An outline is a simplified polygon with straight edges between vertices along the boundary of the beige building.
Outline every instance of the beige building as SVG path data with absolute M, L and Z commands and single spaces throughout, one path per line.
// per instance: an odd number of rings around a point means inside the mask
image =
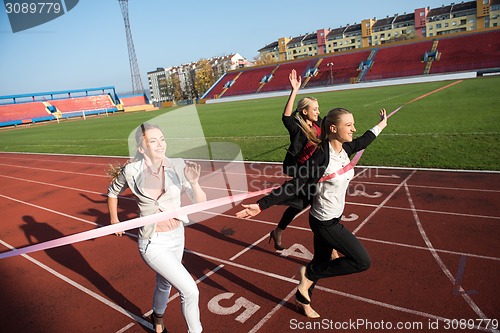
M 262 58 L 268 57 L 277 62 L 338 52 L 379 45 L 391 42 L 422 37 L 430 37 L 467 31 L 478 30 L 500 26 L 500 0 L 477 0 L 465 2 L 454 3 L 436 8 L 417 8 L 411 13 L 395 14 L 382 19 L 365 19 L 361 22 L 333 29 L 321 29 L 314 32 L 295 37 L 283 37 L 258 50 Z

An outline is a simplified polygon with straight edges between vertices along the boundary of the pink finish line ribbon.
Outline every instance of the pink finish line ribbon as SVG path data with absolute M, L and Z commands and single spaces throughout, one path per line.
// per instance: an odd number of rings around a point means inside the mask
M 6 252 L 0 254 L 0 259 L 16 256 L 42 250 L 45 250 L 86 240 L 97 238 L 103 236 L 136 228 L 155 223 L 159 221 L 177 217 L 181 215 L 187 215 L 218 207 L 232 203 L 237 202 L 263 194 L 267 194 L 274 189 L 274 187 L 263 190 L 210 200 L 206 202 L 198 203 L 182 207 L 174 211 L 164 212 L 134 219 L 119 223 L 91 230 L 49 241 Z M 320 179 L 320 181 L 324 181 L 346 172 L 354 168 L 365 151 L 361 149 L 353 158 L 350 163 L 338 171 L 331 174 Z M 388 118 L 395 114 L 404 106 L 412 103 L 463 81 L 459 80 L 430 92 L 422 95 L 408 102 L 392 111 L 387 117 Z
M 270 188 L 259 191 L 244 193 L 232 196 L 220 198 L 208 201 L 185 206 L 173 211 L 163 212 L 147 216 L 141 217 L 91 230 L 45 242 L 6 252 L 0 254 L 0 259 L 6 258 L 38 251 L 45 250 L 61 246 L 75 243 L 108 235 L 140 227 L 183 215 L 187 215 L 218 207 L 253 197 L 270 192 L 274 188 Z

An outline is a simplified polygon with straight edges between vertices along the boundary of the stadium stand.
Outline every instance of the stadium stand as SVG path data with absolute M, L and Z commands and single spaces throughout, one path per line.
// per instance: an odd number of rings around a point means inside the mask
M 212 99 L 221 97 L 229 87 L 233 84 L 233 80 L 237 79 L 237 78 L 241 73 L 241 71 L 234 72 L 233 70 L 233 72 L 229 72 L 225 75 L 224 75 L 216 82 L 212 88 L 205 97 L 205 98 Z
M 316 64 L 316 59 L 310 59 L 306 60 L 294 61 L 293 62 L 280 64 L 280 65 L 276 67 L 272 74 L 272 79 L 265 83 L 258 92 L 278 91 L 282 90 L 286 90 L 290 88 L 289 75 L 292 69 L 296 70 L 298 75 L 304 77 L 308 69 Z
M 437 47 L 437 51 L 439 55 L 439 61 L 434 61 L 430 69 L 430 74 L 456 72 L 461 71 L 500 67 L 500 30 L 488 31 L 490 32 L 471 33 L 454 37 L 440 38 Z
M 276 67 L 276 65 L 269 66 L 253 68 L 250 70 L 244 70 L 227 90 L 224 94 L 224 96 L 231 96 L 256 93 L 260 86 L 263 82 L 264 78 L 268 79 L 270 75 Z
M 317 74 L 311 78 L 307 84 L 307 87 L 311 87 L 324 86 L 336 84 L 354 83 L 359 74 L 359 65 L 366 60 L 367 60 L 370 54 L 370 50 L 364 50 L 362 51 L 357 51 L 345 53 L 340 53 L 336 55 L 323 58 L 323 59 L 317 68 L 318 68 Z
M 426 52 L 430 51 L 434 42 L 430 40 L 428 41 L 390 46 L 390 44 L 385 47 L 380 47 L 377 52 L 369 69 L 364 77 L 364 81 L 378 80 L 382 79 L 403 77 L 419 75 L 423 75 L 426 64 L 424 61 L 424 56 Z
M 75 117 L 82 117 L 104 113 L 113 113 L 120 110 L 121 106 L 116 104 L 118 100 L 114 87 L 101 87 L 98 88 L 58 91 L 4 96 L 0 96 L 0 127 L 15 126 L 22 124 L 26 124 Z
M 56 119 L 47 109 L 46 105 L 41 102 L 29 102 L 25 103 L 20 103 L 12 104 L 0 105 L 0 126 L 13 126 L 27 123 L 44 121 Z
M 122 97 L 120 98 L 120 102 L 125 112 L 136 111 L 144 111 L 157 110 L 158 108 L 151 104 L 149 100 L 145 94 L 139 94 L 137 95 L 133 95 Z
M 263 66 L 240 69 L 226 73 L 202 98 L 215 98 L 267 92 L 289 89 L 288 74 L 293 67 L 302 75 L 304 88 L 389 79 L 422 75 L 487 70 L 500 71 L 500 30 L 496 28 L 481 31 L 467 32 L 450 35 L 441 35 L 431 38 L 423 38 L 380 45 L 373 47 L 358 49 Z
M 98 95 L 94 96 L 80 97 L 73 98 L 54 100 L 47 102 L 54 106 L 61 114 L 61 118 L 66 118 L 74 116 L 81 116 L 83 111 L 86 115 L 91 115 L 106 112 L 106 110 L 116 109 L 116 106 L 111 99 L 109 95 Z

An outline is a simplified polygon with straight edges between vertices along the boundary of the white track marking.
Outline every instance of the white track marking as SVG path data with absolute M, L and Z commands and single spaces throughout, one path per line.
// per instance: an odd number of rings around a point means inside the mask
M 288 302 L 291 297 L 294 296 L 295 292 L 295 287 L 285 298 L 284 297 L 280 303 L 279 303 L 256 324 L 248 333 L 254 333 L 256 332 L 266 324 L 269 319 L 282 308 L 285 303 Z
M 60 215 L 64 217 L 72 219 L 89 224 L 100 227 L 105 226 L 100 224 L 87 220 L 71 215 L 60 212 L 52 209 L 37 205 L 24 201 L 7 196 L 0 194 L 0 197 L 9 200 L 19 203 L 23 204 L 39 209 L 47 211 L 54 214 Z M 136 235 L 131 233 L 125 232 L 126 235 L 136 237 Z
M 140 317 L 124 309 L 118 305 L 112 302 L 98 294 L 74 281 L 66 276 L 58 272 L 46 265 L 26 254 L 22 254 L 21 256 L 30 261 L 41 268 L 65 282 L 81 291 L 91 297 L 101 302 L 111 308 L 130 318 L 144 326 L 152 329 L 152 324 Z M 15 248 L 10 245 L 2 240 L 0 240 L 0 243 L 9 249 L 14 250 Z
M 9 164 L 0 163 L 0 166 L 5 166 L 10 167 L 27 169 L 31 170 L 48 171 L 46 172 L 64 173 L 78 175 L 90 176 L 97 177 L 102 177 L 107 178 L 108 176 L 103 173 L 102 175 L 98 174 L 95 174 L 83 173 L 72 171 L 67 171 L 54 169 L 38 168 L 30 166 L 9 165 Z
M 428 250 L 429 249 L 425 248 L 408 245 L 396 243 L 382 241 L 365 238 L 365 240 L 382 243 L 400 246 L 410 247 L 412 248 Z M 200 282 L 224 266 L 225 265 L 221 264 L 213 270 L 201 278 L 196 282 Z M 266 235 L 259 240 L 242 251 L 242 253 L 247 251 L 256 244 L 260 243 L 268 237 L 267 233 Z M 46 183 L 44 184 L 62 188 L 71 189 L 79 191 L 86 191 L 80 189 L 65 187 L 66 186 L 55 185 Z M 475 256 L 479 258 L 494 260 L 500 260 L 497 258 L 488 257 L 484 256 L 470 255 L 468 256 Z M 460 253 L 442 250 L 434 250 L 437 252 L 449 253 L 463 255 L 465 254 Z M 468 189 L 464 190 L 477 191 L 484 191 L 497 192 L 499 191 L 492 190 Z M 127 328 L 131 327 L 134 323 L 131 323 L 122 330 L 118 332 L 124 332 Z M 388 207 L 387 206 L 383 208 L 401 209 L 408 210 L 408 208 Z M 271 224 L 275 224 L 274 222 L 260 221 L 258 222 L 262 223 Z M 405 184 L 405 187 L 428 187 L 426 186 L 415 186 L 417 185 L 411 186 Z M 86 192 L 96 194 L 102 195 L 106 195 L 97 192 L 91 191 Z M 23 180 L 25 181 L 43 184 L 43 182 L 40 182 L 28 180 Z M 433 318 L 437 319 L 441 317 L 431 315 L 427 318 Z M 293 228 L 305 230 L 310 230 L 307 228 L 301 228 L 290 226 Z M 282 306 L 283 300 L 280 304 L 275 307 L 275 309 L 280 309 L 278 308 Z M 434 213 L 450 214 L 454 214 L 456 213 L 436 212 Z M 449 189 L 462 190 L 462 191 L 465 189 L 455 188 L 451 188 Z M 347 294 L 351 296 L 351 298 L 355 298 L 358 296 Z M 293 291 L 292 293 L 288 295 L 288 299 L 293 295 Z M 459 215 L 470 216 L 469 214 L 457 214 Z M 343 293 L 334 291 L 333 293 L 341 294 Z M 68 173 L 81 174 L 74 172 L 65 172 Z M 41 170 L 54 171 L 49 169 L 43 169 Z M 15 177 L 6 176 L 6 177 L 15 179 Z M 446 189 L 448 188 L 442 187 L 435 187 L 438 188 Z M 75 219 L 80 220 L 85 222 L 85 220 L 77 218 Z M 380 185 L 392 185 L 390 184 L 385 184 L 381 183 Z M 216 214 L 219 215 L 228 216 L 230 215 L 220 214 Z M 86 175 L 93 176 L 93 174 L 83 174 Z M 414 209 L 414 211 L 425 211 L 423 210 L 418 210 Z M 238 255 L 234 256 L 236 257 L 230 258 L 234 260 Z M 331 292 L 327 288 L 325 291 Z M 39 208 L 44 209 L 43 207 L 37 206 Z M 491 218 L 500 218 L 498 217 L 488 217 Z M 325 288 L 317 287 L 322 290 Z M 406 169 L 411 170 L 416 171 L 415 169 Z M 358 203 L 350 203 L 355 205 Z M 267 316 L 263 320 L 267 320 Z M 284 277 L 283 277 L 283 279 L 289 279 Z M 372 301 L 376 303 L 379 301 Z M 216 187 L 211 189 L 217 189 Z M 380 205 L 376 206 L 380 208 Z M 190 252 L 188 249 L 186 252 Z M 18 167 L 17 165 L 13 167 Z M 268 177 L 273 177 L 272 175 Z M 125 199 L 130 199 L 129 197 Z M 54 212 L 56 211 L 48 210 Z M 66 215 L 65 213 L 61 215 Z M 378 302 L 381 304 L 386 304 Z M 235 217 L 229 216 L 233 218 Z
M 455 278 L 444 263 L 437 252 L 434 248 L 423 227 L 421 223 L 417 213 L 412 199 L 409 190 L 407 186 L 405 186 L 405 189 L 409 203 L 413 211 L 413 215 L 419 231 L 427 247 L 431 253 L 435 260 L 438 265 L 448 278 L 454 286 L 456 282 Z M 460 285 L 459 291 L 461 295 L 464 299 L 478 316 L 482 319 L 487 319 L 487 317 L 482 311 L 470 297 L 469 295 L 465 293 L 462 287 Z
M 395 193 L 408 181 L 411 176 L 413 176 L 416 171 L 414 171 L 409 175 L 391 192 L 377 207 L 373 212 L 364 219 L 352 233 L 355 234 L 376 214 L 385 204 L 386 202 L 390 200 Z
M 341 296 L 374 305 L 405 313 L 407 313 L 431 319 L 435 319 L 443 321 L 451 319 L 431 314 L 424 312 L 403 307 L 387 303 L 356 295 L 320 286 L 317 285 L 315 288 L 329 293 Z M 213 261 L 220 262 L 227 265 L 252 272 L 283 281 L 293 283 L 291 284 L 297 285 L 300 281 L 293 278 L 286 277 L 244 265 L 239 264 L 215 257 L 192 251 L 187 251 L 199 256 Z

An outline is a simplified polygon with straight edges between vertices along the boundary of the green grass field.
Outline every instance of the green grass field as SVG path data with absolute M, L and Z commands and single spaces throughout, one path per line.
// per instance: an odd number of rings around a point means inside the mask
M 389 125 L 379 137 L 366 151 L 359 164 L 364 165 L 485 170 L 500 170 L 499 163 L 500 150 L 498 143 L 500 136 L 500 76 L 467 80 L 406 105 L 389 120 Z M 0 130 L 0 150 L 14 152 L 34 152 L 124 156 L 128 154 L 127 137 L 135 127 L 148 120 L 171 111 L 173 109 L 162 109 L 157 111 L 114 114 L 108 117 L 89 117 L 85 120 L 69 120 Z M 196 106 L 207 142 L 230 142 L 240 146 L 244 159 L 254 161 L 282 161 L 288 144 L 288 134 L 281 122 L 281 115 L 287 96 L 257 100 L 201 105 Z M 388 113 L 418 97 L 454 82 L 447 81 L 385 87 L 359 89 L 313 94 L 319 101 L 322 116 L 334 107 L 345 107 L 354 114 L 358 135 L 378 123 L 378 109 L 385 107 Z

